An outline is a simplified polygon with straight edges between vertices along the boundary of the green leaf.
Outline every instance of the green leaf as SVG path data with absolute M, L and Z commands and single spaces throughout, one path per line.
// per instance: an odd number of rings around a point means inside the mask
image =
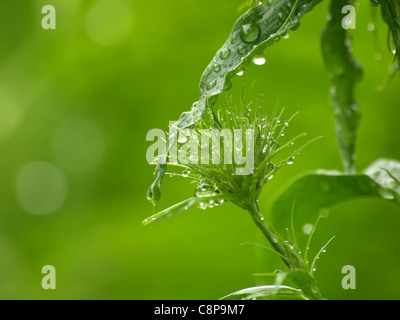
M 269 285 L 267 286 L 261 286 L 244 289 L 233 293 L 226 296 L 219 300 L 307 300 L 303 295 L 301 290 L 286 286 L 281 286 Z
M 202 197 L 193 197 L 172 206 L 145 219 L 142 223 L 143 225 L 147 225 L 151 223 L 171 216 L 175 214 L 188 209 L 194 205 L 204 203 L 210 203 L 210 201 L 217 201 L 224 200 L 228 201 L 237 199 L 234 196 L 225 194 L 218 194 L 218 195 Z
M 356 83 L 360 81 L 362 77 L 362 69 L 360 65 L 354 57 L 352 53 L 351 43 L 349 34 L 342 26 L 342 20 L 346 17 L 342 13 L 342 8 L 347 5 L 353 5 L 355 0 L 332 0 L 331 3 L 329 20 L 322 34 L 321 43 L 324 61 L 331 83 L 331 101 L 334 111 L 336 126 L 336 133 L 342 157 L 342 160 L 346 173 L 352 173 L 356 172 L 354 160 L 356 137 L 356 132 L 359 124 L 360 116 L 359 110 L 354 98 L 354 92 Z
M 179 129 L 185 129 L 198 123 L 207 107 L 211 107 L 216 101 L 217 96 L 225 90 L 230 88 L 232 79 L 235 75 L 251 62 L 254 57 L 262 53 L 267 47 L 272 45 L 276 42 L 290 30 L 297 29 L 304 14 L 309 11 L 323 0 L 269 0 L 250 9 L 240 17 L 234 25 L 231 34 L 226 42 L 223 46 L 217 53 L 203 73 L 200 83 L 200 96 L 199 101 L 194 104 L 191 110 L 182 114 L 175 126 L 171 129 L 168 141 L 168 145 L 173 145 L 177 138 L 177 133 Z M 167 166 L 165 161 L 159 162 L 156 168 L 154 180 L 148 191 L 147 196 L 148 200 L 154 203 L 159 202 L 161 195 L 161 185 Z
M 295 213 L 297 221 L 306 222 L 314 219 L 321 209 L 328 208 L 334 205 L 347 201 L 360 198 L 372 198 L 370 197 L 385 199 L 400 204 L 400 187 L 399 183 L 400 177 L 400 162 L 388 159 L 378 159 L 360 174 L 347 174 L 334 171 L 328 171 L 320 170 L 302 175 L 293 181 L 282 193 L 278 195 L 271 208 L 273 221 L 276 226 L 286 226 L 290 225 L 290 214 L 293 202 L 296 201 Z
M 400 0 L 369 0 L 373 5 L 377 5 L 381 6 L 382 15 L 383 19 L 389 27 L 388 46 L 390 51 L 395 55 L 397 60 L 400 60 Z
M 297 287 L 301 289 L 305 297 L 309 299 L 316 300 L 322 300 L 323 298 L 319 290 L 319 288 L 316 282 L 310 274 L 310 273 L 305 270 L 297 269 L 299 270 L 294 270 L 287 273 L 285 279 L 287 279 Z

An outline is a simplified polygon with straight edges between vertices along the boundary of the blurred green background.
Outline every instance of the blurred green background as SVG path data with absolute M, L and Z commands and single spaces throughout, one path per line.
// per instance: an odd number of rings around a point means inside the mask
M 241 13 L 238 9 L 244 0 L 177 0 L 173 1 L 115 0 L 16 0 L 0 2 L 0 295 L 1 299 L 217 299 L 234 291 L 272 280 L 253 277 L 254 272 L 268 272 L 285 267 L 274 254 L 249 246 L 239 246 L 243 242 L 265 243 L 246 213 L 230 204 L 204 211 L 193 208 L 174 217 L 146 227 L 141 226 L 142 220 L 153 213 L 152 205 L 146 200 L 146 192 L 155 169 L 146 162 L 147 132 L 154 128 L 165 129 L 197 100 L 199 79 L 206 66 L 227 38 L 234 23 Z M 300 29 L 267 50 L 265 66 L 248 66 L 243 77 L 235 79 L 230 93 L 237 100 L 244 85 L 249 101 L 264 93 L 264 100 L 271 106 L 285 107 L 286 116 L 301 111 L 287 132 L 289 136 L 306 131 L 309 137 L 325 136 L 305 150 L 293 166 L 284 168 L 265 189 L 260 200 L 261 209 L 267 208 L 268 201 L 296 175 L 312 169 L 342 169 L 335 137 L 332 111 L 329 102 L 329 83 L 323 67 L 319 44 L 319 37 L 325 22 L 329 2 L 325 1 L 303 19 Z M 400 207 L 382 200 L 370 199 L 350 202 L 331 208 L 329 217 L 321 222 L 313 241 L 313 251 L 318 250 L 332 235 L 337 237 L 319 262 L 315 275 L 327 299 L 398 299 L 400 282 Z M 386 47 L 387 28 L 379 18 L 376 27 L 379 40 L 366 28 L 371 21 L 371 7 L 363 0 L 357 15 L 357 29 L 352 31 L 355 53 L 365 69 L 364 79 L 356 91 L 363 116 L 357 146 L 358 165 L 361 170 L 380 156 L 400 160 L 398 121 L 399 117 L 400 80 L 398 75 L 382 90 L 392 58 Z M 163 186 L 163 197 L 156 209 L 160 210 L 189 197 L 195 188 L 184 179 L 167 177 Z M 357 289 L 345 291 L 341 286 L 341 267 L 351 264 L 357 269 Z M 57 290 L 42 290 L 41 267 L 53 264 L 57 273 Z M 41 28 L 42 6 L 55 5 L 57 16 L 57 30 L 45 30 Z M 377 59 L 377 47 L 382 49 L 381 59 Z

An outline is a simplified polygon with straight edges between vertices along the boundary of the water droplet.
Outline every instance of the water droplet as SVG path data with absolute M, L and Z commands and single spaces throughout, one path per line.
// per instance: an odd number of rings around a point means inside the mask
M 316 271 L 317 269 L 315 267 L 311 270 L 313 271 Z
M 210 90 L 215 87 L 217 83 L 215 79 L 214 81 L 210 82 L 206 87 L 207 90 Z
M 285 243 L 286 247 L 290 250 L 294 250 L 295 248 L 295 246 L 293 245 L 294 244 L 288 241 L 285 241 Z
M 215 64 L 213 67 L 213 69 L 215 72 L 219 72 L 221 70 L 221 66 L 219 64 Z
M 204 197 L 211 196 L 215 194 L 215 188 L 204 181 L 201 181 L 197 187 L 196 186 L 195 195 L 197 197 Z
M 292 165 L 294 163 L 293 158 L 289 158 L 289 160 L 287 162 L 288 165 Z
M 367 27 L 370 32 L 376 31 L 375 30 L 375 25 L 373 23 L 369 23 Z
M 260 0 L 257 0 L 257 5 L 262 5 L 264 3 Z
M 239 76 L 243 76 L 244 72 L 244 70 L 242 70 L 238 72 L 237 75 Z
M 323 248 L 322 253 L 325 253 L 326 251 L 326 249 L 324 249 Z
M 225 91 L 229 90 L 232 86 L 232 80 L 230 79 L 229 81 L 228 79 L 225 83 L 223 90 Z
M 257 41 L 259 37 L 260 33 L 260 27 L 259 25 L 254 23 L 252 23 L 243 25 L 242 26 L 241 34 L 240 35 L 243 42 L 249 43 L 253 43 Z
M 189 170 L 184 170 L 182 173 L 182 177 L 188 177 L 190 172 Z
M 261 56 L 257 56 L 253 58 L 253 63 L 260 66 L 265 64 L 266 62 L 266 61 L 265 57 Z
M 220 58 L 222 59 L 226 59 L 230 56 L 231 50 L 228 48 L 224 48 L 220 53 Z
M 178 140 L 179 143 L 186 143 L 187 141 L 187 136 L 180 136 Z
M 237 50 L 238 54 L 242 55 L 246 53 L 248 49 L 248 47 L 246 46 L 242 46 Z
M 268 177 L 268 180 L 274 179 L 272 178 L 275 176 L 271 175 Z
M 278 243 L 278 240 L 276 236 L 274 235 L 271 236 L 271 241 L 274 243 Z
M 379 195 L 380 194 L 382 198 L 389 200 L 393 200 L 395 198 L 393 192 L 389 189 L 385 188 L 381 188 L 379 191 Z

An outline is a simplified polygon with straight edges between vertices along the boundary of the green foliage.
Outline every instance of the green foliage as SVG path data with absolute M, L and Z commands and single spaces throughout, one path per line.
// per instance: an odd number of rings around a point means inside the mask
M 371 0 L 372 5 L 381 6 L 383 20 L 386 22 L 389 28 L 388 41 L 388 46 L 390 51 L 396 56 L 397 62 L 399 62 L 400 56 L 400 0 Z
M 219 155 L 218 164 L 213 164 L 209 158 L 209 164 L 204 164 L 203 159 L 197 151 L 187 149 L 184 154 L 179 154 L 179 158 L 183 156 L 191 160 L 186 164 L 176 164 L 182 171 L 181 175 L 197 183 L 194 193 L 194 197 L 153 215 L 144 221 L 145 225 L 187 209 L 194 205 L 199 205 L 203 209 L 221 204 L 225 201 L 230 201 L 245 210 L 252 208 L 257 201 L 263 188 L 283 165 L 293 163 L 293 159 L 300 151 L 302 147 L 290 151 L 289 155 L 280 160 L 276 161 L 276 157 L 286 149 L 293 149 L 296 141 L 305 135 L 301 134 L 287 142 L 281 143 L 285 136 L 285 132 L 293 117 L 287 120 L 282 120 L 282 113 L 267 116 L 263 110 L 261 102 L 257 106 L 243 105 L 239 108 L 229 105 L 222 108 L 217 113 L 207 112 L 195 127 L 196 130 L 192 130 L 185 134 L 183 129 L 179 129 L 186 138 L 186 144 L 190 141 L 204 141 L 204 134 L 210 143 L 208 154 Z M 242 148 L 248 152 L 254 152 L 254 167 L 251 173 L 245 175 L 236 173 L 243 167 L 232 160 L 233 154 L 238 153 L 237 146 L 243 146 L 238 150 L 242 153 Z M 250 151 L 246 133 L 248 129 L 252 133 L 254 149 Z M 233 136 L 234 130 L 241 130 L 242 136 Z M 231 156 L 230 162 L 225 160 L 226 156 Z M 255 214 L 260 217 L 259 213 Z M 221 130 L 213 130 L 217 128 Z M 177 151 L 181 153 L 181 149 Z
M 347 173 L 355 172 L 355 155 L 356 133 L 359 123 L 360 115 L 357 103 L 355 102 L 354 93 L 356 83 L 360 81 L 362 76 L 362 71 L 361 67 L 353 55 L 351 46 L 350 35 L 342 26 L 343 15 L 341 9 L 346 5 L 350 5 L 354 4 L 354 0 L 337 0 L 331 2 L 330 13 L 328 22 L 322 34 L 321 43 L 324 61 L 331 83 L 331 99 L 336 122 L 336 132 L 342 156 L 342 162 Z
M 277 41 L 289 31 L 297 29 L 302 16 L 323 0 L 272 0 L 253 7 L 239 18 L 225 44 L 217 53 L 203 74 L 200 83 L 200 99 L 193 106 L 191 111 L 185 112 L 170 130 L 167 149 L 174 145 L 180 133 L 189 127 L 197 129 L 190 139 L 201 141 L 200 129 L 209 128 L 211 140 L 219 140 L 213 133 L 213 129 L 253 129 L 255 133 L 254 170 L 248 175 L 238 175 L 234 164 L 205 165 L 195 161 L 181 166 L 185 171 L 181 174 L 197 182 L 195 196 L 156 214 L 144 221 L 145 225 L 172 215 L 197 204 L 203 209 L 229 201 L 249 212 L 252 219 L 288 268 L 287 272 L 280 271 L 276 273 L 275 285 L 250 288 L 233 293 L 221 299 L 323 299 L 313 273 L 317 259 L 333 238 L 324 245 L 310 264 L 308 258 L 311 240 L 315 230 L 315 224 L 309 237 L 304 255 L 300 254 L 291 219 L 292 233 L 287 240 L 271 232 L 265 223 L 257 203 L 262 188 L 281 166 L 286 163 L 291 164 L 300 149 L 296 150 L 287 158 L 278 163 L 272 160 L 279 153 L 290 146 L 299 136 L 281 146 L 279 141 L 288 122 L 281 123 L 280 116 L 267 117 L 262 115 L 260 105 L 254 113 L 248 105 L 239 112 L 229 106 L 216 110 L 217 97 L 223 92 L 231 88 L 232 78 L 255 58 L 263 54 L 264 50 Z M 356 132 L 361 118 L 354 95 L 356 85 L 362 78 L 362 69 L 352 52 L 350 37 L 342 24 L 343 17 L 342 8 L 347 5 L 354 5 L 355 0 L 332 0 L 328 22 L 322 34 L 321 44 L 324 61 L 331 83 L 331 97 L 336 123 L 336 131 L 345 172 L 319 170 L 305 175 L 296 180 L 277 198 L 272 207 L 273 219 L 276 225 L 289 225 L 287 219 L 292 204 L 297 200 L 296 217 L 301 218 L 318 215 L 318 223 L 321 211 L 340 202 L 361 197 L 378 197 L 400 203 L 400 163 L 393 160 L 379 159 L 362 173 L 357 174 L 355 163 Z M 394 44 L 398 45 L 398 24 L 399 2 L 394 0 L 386 3 L 375 1 L 376 5 L 381 5 L 384 18 L 390 27 Z M 156 168 L 155 179 L 148 193 L 148 198 L 154 204 L 160 200 L 161 181 L 166 173 L 166 158 L 161 158 Z M 228 139 L 212 152 L 233 148 Z M 284 281 L 290 282 L 294 287 L 283 286 Z M 242 135 L 242 146 L 246 144 Z
M 374 197 L 396 202 L 400 205 L 400 162 L 394 160 L 384 159 L 378 159 L 360 174 L 346 174 L 335 171 L 330 171 L 318 170 L 314 172 L 304 174 L 294 180 L 284 192 L 278 195 L 273 204 L 272 209 L 272 218 L 276 226 L 289 225 L 289 215 L 293 201 L 296 201 L 296 219 L 302 221 L 313 220 L 318 214 L 320 210 L 347 201 L 360 198 L 369 198 Z
M 238 291 L 230 294 L 220 299 L 221 300 L 306 300 L 301 290 L 286 286 L 281 286 L 269 285 L 267 286 L 262 286 L 249 288 Z
M 212 106 L 216 101 L 218 95 L 231 87 L 231 80 L 235 74 L 249 64 L 254 57 L 261 54 L 267 47 L 272 45 L 276 42 L 290 30 L 298 28 L 302 16 L 323 0 L 272 0 L 256 6 L 252 8 L 242 15 L 235 24 L 230 36 L 224 45 L 217 53 L 201 77 L 200 86 L 200 100 L 194 104 L 191 111 L 183 113 L 177 123 L 175 128 L 171 130 L 168 141 L 168 145 L 173 145 L 177 137 L 177 133 L 179 129 L 184 129 L 194 125 L 203 117 L 204 112 L 208 106 Z M 160 200 L 161 194 L 161 183 L 167 167 L 164 161 L 160 161 L 156 167 L 154 180 L 148 192 L 147 197 L 149 201 L 156 203 Z

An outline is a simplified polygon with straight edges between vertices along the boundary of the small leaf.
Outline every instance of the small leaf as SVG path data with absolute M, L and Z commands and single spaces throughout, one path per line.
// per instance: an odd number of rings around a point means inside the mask
M 346 174 L 334 171 L 325 171 L 321 170 L 303 175 L 294 180 L 280 195 L 278 195 L 272 206 L 272 217 L 275 224 L 281 226 L 290 224 L 290 213 L 293 202 L 296 201 L 296 221 L 306 222 L 314 219 L 320 210 L 347 201 L 360 198 L 379 198 L 394 201 L 400 205 L 400 187 L 396 180 L 400 180 L 400 162 L 388 159 L 380 159 L 371 164 L 362 174 Z
M 151 223 L 171 216 L 175 214 L 188 209 L 194 205 L 204 203 L 209 203 L 210 201 L 231 200 L 237 199 L 231 195 L 221 194 L 217 195 L 204 197 L 193 197 L 174 205 L 171 207 L 155 214 L 146 219 L 142 223 L 143 225 L 147 225 Z
M 261 286 L 244 289 L 233 293 L 226 296 L 219 300 L 307 300 L 303 295 L 301 290 L 286 286 L 281 286 L 269 285 L 267 286 Z

